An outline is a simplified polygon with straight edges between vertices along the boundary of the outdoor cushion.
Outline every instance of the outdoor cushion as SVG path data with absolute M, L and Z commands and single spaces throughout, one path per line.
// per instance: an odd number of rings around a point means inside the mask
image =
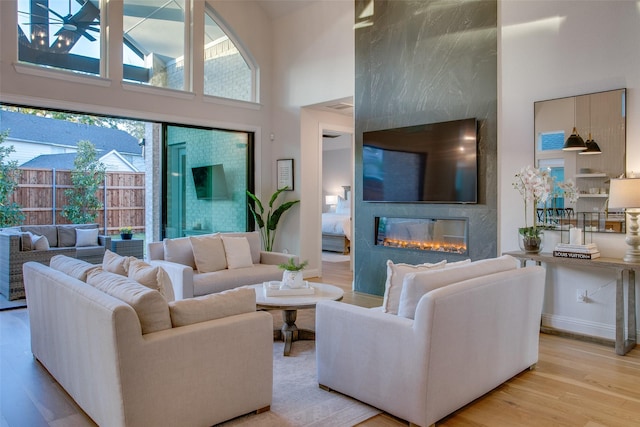
M 75 246 L 78 247 L 90 246 L 94 246 L 98 245 L 98 239 L 99 229 L 96 228 L 92 229 L 82 229 L 78 228 L 75 229 L 76 237 L 76 242 Z
M 43 235 L 47 237 L 48 242 L 51 247 L 58 247 L 58 238 L 57 227 L 54 225 L 26 225 L 22 227 L 22 232 L 31 232 L 32 234 Z

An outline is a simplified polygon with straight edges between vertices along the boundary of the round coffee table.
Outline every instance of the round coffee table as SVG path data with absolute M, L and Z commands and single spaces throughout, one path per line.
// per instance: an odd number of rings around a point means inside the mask
M 317 302 L 324 300 L 341 300 L 343 296 L 343 291 L 338 287 L 333 285 L 321 283 L 309 282 L 309 285 L 315 289 L 314 294 L 310 295 L 285 296 L 269 297 L 265 296 L 263 288 L 263 284 L 252 285 L 256 292 L 256 308 L 262 310 L 282 310 L 284 323 L 281 329 L 274 331 L 274 338 L 283 340 L 285 344 L 284 349 L 284 356 L 289 356 L 291 348 L 292 342 L 299 340 L 315 340 L 315 332 L 307 329 L 299 329 L 295 324 L 297 316 L 297 310 L 302 309 L 315 308 Z

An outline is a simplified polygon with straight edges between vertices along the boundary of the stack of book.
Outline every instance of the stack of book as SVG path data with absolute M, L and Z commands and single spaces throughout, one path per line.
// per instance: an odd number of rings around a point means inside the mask
M 553 257 L 558 257 L 578 259 L 595 259 L 600 257 L 600 253 L 595 243 L 580 245 L 572 244 L 558 243 L 555 248 L 553 252 Z

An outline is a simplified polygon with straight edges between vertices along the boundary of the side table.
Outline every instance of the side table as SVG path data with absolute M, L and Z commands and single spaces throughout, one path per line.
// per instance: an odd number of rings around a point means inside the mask
M 111 243 L 111 251 L 123 256 L 133 256 L 140 259 L 144 259 L 144 247 L 143 249 L 144 241 L 141 239 L 136 239 L 124 240 L 116 238 L 112 238 Z

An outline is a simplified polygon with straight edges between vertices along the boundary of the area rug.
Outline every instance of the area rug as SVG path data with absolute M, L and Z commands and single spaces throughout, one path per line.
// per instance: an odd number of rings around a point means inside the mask
M 315 341 L 297 341 L 293 343 L 291 352 L 289 357 L 283 357 L 283 343 L 275 341 L 274 346 L 274 383 L 271 410 L 260 414 L 246 415 L 218 425 L 218 427 L 243 427 L 247 426 L 282 427 L 312 426 L 343 427 L 353 426 L 381 413 L 380 411 L 339 393 L 322 390 L 318 386 L 316 375 L 315 350 Z
M 350 256 L 338 253 L 333 252 L 323 251 L 322 254 L 322 261 L 327 262 L 345 262 L 350 260 Z

